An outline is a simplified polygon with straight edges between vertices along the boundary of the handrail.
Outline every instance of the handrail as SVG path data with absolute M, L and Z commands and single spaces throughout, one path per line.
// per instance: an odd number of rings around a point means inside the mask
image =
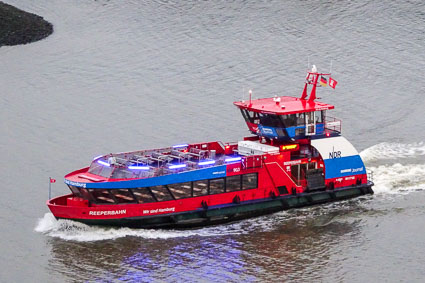
M 326 116 L 325 119 L 325 131 L 328 133 L 341 133 L 342 124 L 341 120 L 333 117 Z

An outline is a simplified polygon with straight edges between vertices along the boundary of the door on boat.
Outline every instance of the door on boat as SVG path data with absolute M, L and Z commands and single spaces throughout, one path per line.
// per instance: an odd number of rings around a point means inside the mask
M 316 162 L 312 162 L 308 163 L 304 163 L 293 165 L 291 167 L 291 174 L 293 179 L 297 185 L 300 185 L 304 186 L 306 185 L 307 177 L 307 172 L 316 169 Z
M 315 135 L 316 133 L 315 115 L 315 113 L 313 112 L 308 112 L 310 113 L 305 113 L 305 122 L 306 128 L 305 135 Z

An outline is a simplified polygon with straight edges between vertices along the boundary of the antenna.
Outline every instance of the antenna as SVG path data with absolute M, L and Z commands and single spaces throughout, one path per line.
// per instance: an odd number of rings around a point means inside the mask
M 249 102 L 251 105 L 252 92 L 251 88 L 249 91 Z

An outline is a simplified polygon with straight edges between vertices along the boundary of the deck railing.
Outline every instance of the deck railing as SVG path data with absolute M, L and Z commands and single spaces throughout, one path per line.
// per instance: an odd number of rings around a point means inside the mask
M 333 117 L 328 117 L 328 115 L 325 119 L 325 132 L 328 133 L 341 133 L 341 130 L 342 124 L 340 119 L 337 119 Z

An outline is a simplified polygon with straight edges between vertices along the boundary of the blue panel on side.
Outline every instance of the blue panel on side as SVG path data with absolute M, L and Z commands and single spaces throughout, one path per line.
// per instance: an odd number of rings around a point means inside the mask
M 324 160 L 325 168 L 325 178 L 328 179 L 356 175 L 362 174 L 366 174 L 364 163 L 359 155 L 344 157 L 339 158 L 327 159 Z
M 179 173 L 150 178 L 136 180 L 115 182 L 89 183 L 85 184 L 87 188 L 128 188 L 145 187 L 163 185 L 193 181 L 207 179 L 218 178 L 226 176 L 226 165 L 219 166 L 202 169 Z
M 259 126 L 258 124 L 258 128 L 263 136 L 270 137 L 278 137 L 278 135 L 275 128 L 271 127 L 266 127 L 260 124 Z

